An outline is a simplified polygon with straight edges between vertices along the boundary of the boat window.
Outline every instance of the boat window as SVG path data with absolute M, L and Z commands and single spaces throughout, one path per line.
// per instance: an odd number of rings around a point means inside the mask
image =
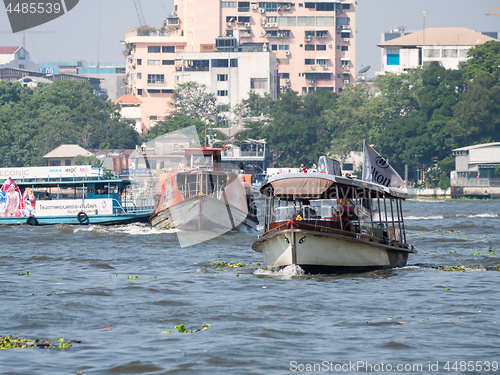
M 73 186 L 71 187 L 61 187 L 59 190 L 59 199 L 79 199 L 86 198 L 87 194 L 86 193 L 86 186 L 85 188 L 81 186 Z
M 192 156 L 192 166 L 193 168 L 198 167 L 212 167 L 213 165 L 213 161 L 212 154 L 195 154 L 193 155 Z

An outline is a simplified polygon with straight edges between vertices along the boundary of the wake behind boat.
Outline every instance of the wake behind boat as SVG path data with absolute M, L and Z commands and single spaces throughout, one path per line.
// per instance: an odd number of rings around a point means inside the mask
M 184 152 L 186 165 L 179 170 L 161 175 L 155 191 L 155 197 L 158 203 L 155 211 L 150 220 L 153 227 L 160 229 L 170 229 L 174 228 L 185 231 L 199 231 L 222 232 L 243 226 L 254 228 L 259 224 L 250 181 L 242 181 L 242 176 L 230 171 L 221 171 L 221 148 L 185 148 Z
M 125 224 L 136 222 L 147 222 L 153 209 L 138 209 L 132 201 L 122 200 L 122 196 L 126 197 L 125 191 L 132 181 L 104 177 L 103 169 L 90 166 L 67 166 L 60 167 L 0 168 L 0 176 L 7 178 L 2 187 L 0 194 L 0 224 L 23 224 L 36 225 L 59 224 L 98 224 L 102 225 Z
M 408 196 L 403 191 L 367 182 L 341 176 L 339 164 L 337 160 L 322 157 L 319 164 L 328 166 L 321 172 L 281 174 L 271 177 L 263 183 L 260 191 L 265 197 L 265 212 L 264 233 L 254 243 L 252 247 L 255 251 L 263 253 L 265 265 L 270 269 L 281 268 L 291 265 L 298 265 L 308 273 L 342 273 L 374 270 L 406 266 L 408 254 L 416 252 L 412 246 L 407 244 L 401 202 Z

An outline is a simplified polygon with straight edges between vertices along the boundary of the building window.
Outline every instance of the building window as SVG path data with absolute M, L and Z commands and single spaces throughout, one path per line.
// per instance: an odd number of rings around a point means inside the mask
M 278 22 L 278 17 L 276 16 L 266 16 L 266 18 L 265 23 L 270 24 L 274 24 Z
M 137 59 L 137 65 L 142 65 L 142 59 Z
M 157 120 L 158 118 L 158 116 L 152 115 L 150 116 L 150 120 Z
M 458 56 L 458 49 L 443 49 L 442 52 L 442 57 L 445 58 L 457 58 Z
M 319 51 L 325 51 L 326 49 L 326 45 L 316 45 L 316 50 Z
M 264 11 L 267 12 L 277 12 L 278 4 L 278 2 L 259 2 L 259 8 L 266 10 Z
M 175 60 L 162 60 L 162 65 L 175 65 Z
M 441 50 L 437 48 L 429 48 L 425 50 L 424 51 L 424 57 L 429 58 L 440 58 L 441 56 Z
M 296 17 L 292 16 L 294 17 L 280 17 L 279 20 L 279 25 L 282 26 L 296 26 Z M 269 18 L 277 18 L 275 17 L 266 17 Z M 276 21 L 272 22 L 275 23 Z
M 19 65 L 19 69 L 25 69 L 25 65 L 21 64 Z
M 217 81 L 222 82 L 228 81 L 228 75 L 226 74 L 217 74 Z
M 387 48 L 387 65 L 400 65 L 400 60 L 399 49 L 397 48 Z
M 314 51 L 315 49 L 315 45 L 305 45 L 304 47 L 306 51 Z
M 305 59 L 305 64 L 308 65 L 315 65 L 315 59 Z
M 71 166 L 71 160 L 65 160 L 65 166 Z
M 318 32 L 317 30 L 315 34 L 317 38 L 326 38 L 328 34 L 328 31 L 326 30 L 319 30 Z
M 290 75 L 289 73 L 280 73 L 281 78 L 284 79 L 289 79 Z
M 250 10 L 250 2 L 244 2 L 238 1 L 238 12 L 249 12 Z
M 162 53 L 175 53 L 175 46 L 162 46 Z
M 161 92 L 164 93 L 172 93 L 175 91 L 172 89 L 162 89 Z
M 302 94 L 307 94 L 307 87 L 302 87 Z
M 319 11 L 334 11 L 334 3 L 317 3 L 316 6 L 316 10 Z
M 148 60 L 148 65 L 161 65 L 161 60 Z
M 342 169 L 344 170 L 348 170 L 352 171 L 354 170 L 354 166 L 353 163 L 344 163 Z
M 315 26 L 315 17 L 307 17 L 299 16 L 298 19 L 298 26 Z
M 305 8 L 311 9 L 315 9 L 316 5 L 316 3 L 312 2 L 307 2 L 304 4 Z
M 341 78 L 341 74 L 337 74 L 337 78 Z
M 341 4 L 343 9 L 346 10 L 346 9 L 349 10 L 350 8 L 350 4 L 344 4 L 346 3 L 342 4 Z
M 250 88 L 253 89 L 267 89 L 267 78 L 251 78 L 250 81 Z
M 316 65 L 320 65 L 325 66 L 327 65 L 327 59 L 316 59 Z
M 221 8 L 236 8 L 237 6 L 237 2 L 235 1 L 222 1 L 221 4 Z
M 148 93 L 153 94 L 161 93 L 161 90 L 159 89 L 148 89 Z
M 288 51 L 289 49 L 289 45 L 287 44 L 280 44 L 279 46 L 279 50 L 283 50 Z
M 341 51 L 348 51 L 348 46 L 341 46 Z
M 59 160 L 54 160 L 50 161 L 50 166 L 61 166 L 61 161 Z
M 160 53 L 161 51 L 161 46 L 148 46 L 148 53 Z
M 316 17 L 316 25 L 319 26 L 334 26 L 335 24 L 335 17 Z M 339 24 L 337 20 L 337 25 Z
M 137 79 L 142 79 L 142 73 L 138 72 L 137 75 Z
M 250 17 L 248 16 L 242 16 L 238 17 L 238 23 L 250 23 Z
M 140 96 L 142 96 L 143 92 L 142 94 L 142 89 L 137 89 L 137 94 Z
M 281 38 L 287 38 L 291 37 L 291 33 L 290 30 L 270 30 L 266 31 L 265 37 L 270 38 L 270 37 Z
M 350 23 L 350 18 L 348 17 L 340 17 L 338 18 L 337 19 L 337 26 L 348 26 Z M 330 17 L 318 17 L 318 26 L 320 21 L 319 19 L 322 18 L 327 19 Z M 332 26 L 334 25 L 332 24 L 331 24 Z
M 220 97 L 227 96 L 228 96 L 228 90 L 217 90 L 217 96 L 222 96 Z
M 163 84 L 165 83 L 163 74 L 148 74 L 148 79 L 147 83 L 150 84 Z

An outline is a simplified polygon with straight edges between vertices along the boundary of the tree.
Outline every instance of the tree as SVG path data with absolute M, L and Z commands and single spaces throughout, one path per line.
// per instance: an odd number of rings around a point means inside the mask
M 500 85 L 500 42 L 492 40 L 473 47 L 468 50 L 468 55 L 469 59 L 465 62 L 461 64 L 460 70 L 463 71 L 464 76 L 467 80 L 471 80 L 480 75 L 487 75 L 490 79 L 493 85 Z
M 442 172 L 439 180 L 438 187 L 443 190 L 445 190 L 451 186 L 450 183 L 450 179 L 447 174 L 446 172 Z
M 179 115 L 198 120 L 216 122 L 218 113 L 217 106 L 217 97 L 212 93 L 208 92 L 207 86 L 193 81 L 191 81 L 178 85 L 174 92 L 173 96 L 174 116 L 178 116 Z

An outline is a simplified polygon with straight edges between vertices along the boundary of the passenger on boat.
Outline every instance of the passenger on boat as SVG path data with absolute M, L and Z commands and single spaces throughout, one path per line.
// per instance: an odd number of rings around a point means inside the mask
M 46 192 L 45 195 L 44 199 L 47 200 L 51 200 L 51 198 L 49 192 Z
M 317 218 L 317 214 L 315 210 L 310 206 L 310 201 L 308 200 L 304 200 L 302 203 L 302 207 L 303 215 L 302 215 L 304 219 L 312 219 Z
M 356 232 L 356 228 L 353 223 L 349 217 L 347 213 L 344 213 L 341 218 L 342 218 L 342 220 L 343 230 L 355 233 Z

